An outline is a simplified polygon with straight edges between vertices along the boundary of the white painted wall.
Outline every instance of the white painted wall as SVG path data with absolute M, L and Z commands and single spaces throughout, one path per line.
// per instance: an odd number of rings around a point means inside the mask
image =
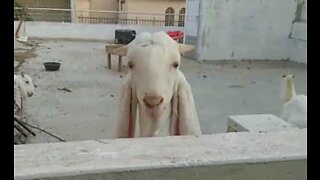
M 297 6 L 297 2 L 293 0 L 261 0 L 257 1 L 247 0 L 201 0 L 200 18 L 202 22 L 199 27 L 198 46 L 197 50 L 199 60 L 218 60 L 229 59 L 227 60 L 252 59 L 262 60 L 267 59 L 274 60 L 289 59 L 306 63 L 305 53 L 306 43 L 294 41 L 288 38 L 291 31 L 292 23 L 294 19 Z
M 134 26 L 122 25 L 100 24 L 90 24 L 68 23 L 44 22 L 27 22 L 26 27 L 26 33 L 28 37 L 33 38 L 31 37 L 42 38 L 57 38 L 74 39 L 97 40 L 104 40 L 108 41 L 110 40 L 114 40 L 115 29 L 129 29 L 134 30 L 138 33 L 145 32 L 143 31 L 152 32 L 161 31 L 178 30 L 183 31 L 183 27 L 168 27 L 156 26 L 152 27 L 144 26 Z
M 197 36 L 198 34 L 198 27 L 200 4 L 200 0 L 187 0 L 186 16 L 185 35 L 190 36 Z
M 307 64 L 307 41 L 293 39 L 289 39 L 290 46 L 289 53 L 289 59 L 296 62 L 301 63 L 303 63 Z
M 193 51 L 186 53 L 185 56 L 189 57 L 194 58 L 198 57 L 197 50 L 198 47 L 197 42 L 198 44 L 199 31 L 198 33 L 199 27 L 199 22 L 200 4 L 200 0 L 187 0 L 186 3 L 186 9 L 185 28 L 184 41 L 186 44 L 190 44 L 195 45 L 196 49 Z
M 16 40 L 15 34 L 17 30 L 19 23 L 19 21 L 14 21 L 14 34 L 13 32 L 14 36 L 14 49 L 19 48 L 23 47 L 22 46 L 22 44 Z M 26 27 L 24 22 L 21 26 L 21 27 L 18 33 L 19 36 L 25 36 L 26 34 Z
M 18 48 L 17 47 L 15 38 L 15 34 L 19 23 L 18 21 L 14 21 L 14 34 L 13 32 L 14 38 L 14 49 Z
M 305 22 L 295 22 L 292 27 L 292 34 L 290 38 L 288 39 L 290 47 L 289 52 L 289 59 L 300 63 L 307 63 L 307 27 L 306 29 L 307 23 Z

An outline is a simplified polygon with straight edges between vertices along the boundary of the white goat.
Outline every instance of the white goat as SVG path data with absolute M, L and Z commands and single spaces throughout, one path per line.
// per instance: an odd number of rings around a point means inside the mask
M 19 75 L 14 75 L 14 113 L 22 108 L 22 99 L 24 99 L 28 96 L 30 97 L 34 94 L 34 90 L 35 86 L 34 87 L 33 81 L 31 77 L 23 73 Z
M 307 96 L 303 95 L 296 95 L 293 79 L 295 77 L 292 75 L 285 75 L 283 79 L 282 86 L 282 94 L 281 99 L 283 103 L 282 113 L 280 117 L 284 120 L 289 122 L 295 125 L 300 128 L 306 128 L 307 126 Z
M 183 74 L 179 69 L 180 63 L 180 54 L 193 49 L 194 47 L 190 45 L 179 44 L 170 37 L 165 32 L 158 32 L 154 33 L 141 33 L 129 44 L 114 50 L 114 54 L 127 55 L 128 59 L 128 66 L 131 70 L 125 79 L 125 83 L 122 87 L 122 91 L 120 95 L 120 102 L 118 118 L 117 138 L 133 138 L 135 133 L 136 118 L 140 123 L 140 128 L 139 137 L 171 136 L 174 135 L 200 135 L 201 131 L 192 93 L 191 89 Z

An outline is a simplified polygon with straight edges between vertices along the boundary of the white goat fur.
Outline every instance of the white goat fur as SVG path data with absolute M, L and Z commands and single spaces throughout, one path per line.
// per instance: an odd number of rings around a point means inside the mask
M 14 75 L 14 96 L 15 112 L 18 110 L 22 108 L 22 99 L 24 99 L 28 96 L 31 97 L 34 93 L 34 86 L 33 81 L 31 77 L 25 74 L 20 74 L 22 75 Z
M 306 128 L 307 126 L 307 96 L 303 95 L 296 95 L 293 79 L 294 75 L 287 75 L 283 78 L 282 87 L 282 94 L 281 99 L 283 103 L 283 106 L 281 116 L 282 119 L 291 123 L 295 125 L 300 128 Z
M 141 33 L 128 45 L 117 49 L 113 52 L 122 55 L 127 55 L 129 61 L 133 66 L 130 71 L 125 80 L 120 97 L 117 134 L 117 138 L 130 138 L 135 136 L 135 133 L 139 137 L 172 136 L 173 135 L 200 135 L 201 131 L 192 93 L 191 89 L 183 74 L 178 67 L 174 68 L 173 64 L 180 64 L 180 54 L 193 49 L 194 46 L 179 44 L 173 40 L 164 32 L 157 32 L 155 33 Z M 152 112 L 144 105 L 143 98 L 147 95 L 153 95 L 155 94 L 163 97 L 163 103 Z M 136 118 L 139 122 L 139 133 L 135 132 Z

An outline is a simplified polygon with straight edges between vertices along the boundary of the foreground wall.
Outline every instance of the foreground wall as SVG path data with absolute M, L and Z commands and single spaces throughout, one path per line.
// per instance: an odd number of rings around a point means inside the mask
M 237 180 L 241 179 L 252 180 L 268 180 L 272 179 L 291 180 L 306 180 L 306 129 L 292 129 L 287 131 L 263 133 L 244 132 L 207 135 L 197 137 L 191 136 L 127 139 L 99 140 L 59 143 L 19 145 L 14 147 L 14 175 L 16 180 L 27 179 L 57 179 L 73 180 L 95 179 L 140 180 L 147 179 L 192 180 L 196 179 L 207 180 Z
M 170 31 L 178 30 L 183 31 L 183 27 L 176 27 L 148 26 L 133 26 L 125 25 L 103 24 L 91 24 L 69 23 L 42 22 L 26 22 L 26 35 L 31 38 L 48 38 L 71 39 L 95 40 L 111 41 L 114 40 L 115 30 L 118 29 L 127 29 L 136 30 L 137 34 L 145 31 L 150 32 L 163 31 L 167 31 L 172 30 Z M 19 22 L 15 21 L 15 25 Z
M 219 60 L 259 59 L 263 60 L 268 59 L 273 60 L 290 59 L 299 62 L 306 63 L 306 38 L 301 40 L 295 40 L 288 38 L 293 27 L 292 23 L 295 18 L 295 14 L 297 10 L 297 1 L 293 0 L 265 0 L 261 1 L 241 0 L 202 0 L 200 7 L 199 16 L 198 49 L 198 60 Z M 306 34 L 306 22 L 296 30 L 294 33 Z

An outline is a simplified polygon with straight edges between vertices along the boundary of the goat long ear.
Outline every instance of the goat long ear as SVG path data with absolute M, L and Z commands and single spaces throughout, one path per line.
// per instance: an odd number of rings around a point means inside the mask
M 184 44 L 179 44 L 179 50 L 181 54 L 185 54 L 184 53 L 192 50 L 196 48 L 195 47 L 194 45 Z
M 130 78 L 130 74 L 128 74 L 126 78 L 125 84 L 122 85 L 122 86 L 119 103 L 118 112 L 118 124 L 117 129 L 116 138 L 133 138 L 135 133 L 136 116 L 137 108 L 137 99 L 136 97 L 134 88 L 132 88 Z
M 172 107 L 173 108 L 171 126 L 171 131 L 172 135 L 199 135 L 201 134 L 201 130 L 197 113 L 191 88 L 189 84 L 186 80 L 183 74 L 179 71 L 176 88 L 173 96 Z
M 113 49 L 112 52 L 112 53 L 123 56 L 126 56 L 127 54 L 128 46 L 130 45 L 126 45 L 118 48 Z

